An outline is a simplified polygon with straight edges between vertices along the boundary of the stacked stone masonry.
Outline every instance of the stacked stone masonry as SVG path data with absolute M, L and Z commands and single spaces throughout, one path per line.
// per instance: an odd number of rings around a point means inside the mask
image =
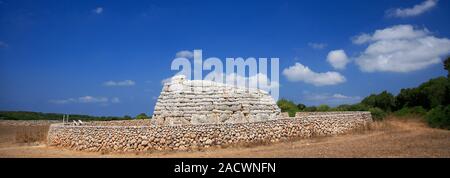
M 78 126 L 58 124 L 51 124 L 48 135 L 48 144 L 52 146 L 64 147 L 76 150 L 91 151 L 120 152 L 129 152 L 159 150 L 200 150 L 212 147 L 224 147 L 240 145 L 276 142 L 297 138 L 306 138 L 314 136 L 331 136 L 346 133 L 355 129 L 363 129 L 373 121 L 369 112 L 346 112 L 332 113 L 323 112 L 319 113 L 306 113 L 296 114 L 300 117 L 292 118 L 287 118 L 283 117 L 279 119 L 259 122 L 251 122 L 231 124 L 199 124 L 177 125 L 158 125 L 149 121 L 130 121 L 96 122 L 88 123 Z
M 184 76 L 176 76 L 170 80 L 172 81 L 165 84 L 155 106 L 153 117 L 155 124 L 162 125 L 209 124 L 234 123 L 241 123 L 265 121 L 279 119 L 280 110 L 275 102 L 269 94 L 262 90 L 230 86 L 225 84 L 210 81 L 196 80 L 186 80 Z

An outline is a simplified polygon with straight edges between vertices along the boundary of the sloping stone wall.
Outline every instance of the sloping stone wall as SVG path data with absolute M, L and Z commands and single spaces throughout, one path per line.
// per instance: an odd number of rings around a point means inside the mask
M 369 114 L 370 116 L 370 112 L 356 111 L 331 111 L 329 112 L 296 112 L 295 117 L 296 118 L 301 118 L 317 116 L 322 116 L 339 117 L 350 116 L 354 115 L 358 115 L 361 117 L 368 117 Z M 363 116 L 364 115 L 366 116 Z
M 176 76 L 170 80 L 172 81 L 165 84 L 155 106 L 153 117 L 156 124 L 161 125 L 211 124 L 228 123 L 240 123 L 266 121 L 278 119 L 278 115 L 280 114 L 280 110 L 270 95 L 266 91 L 255 89 L 249 89 L 230 86 L 220 83 L 210 81 L 194 80 L 186 80 L 184 76 Z
M 315 136 L 329 136 L 343 134 L 355 129 L 364 129 L 372 120 L 370 113 L 366 112 L 352 112 L 350 113 L 340 113 L 341 115 L 326 114 L 295 118 L 284 118 L 270 121 L 230 124 L 213 124 L 191 125 L 169 126 L 153 125 L 148 122 L 144 123 L 144 126 L 136 126 L 136 123 L 123 121 L 124 122 L 115 122 L 116 125 L 112 125 L 107 122 L 86 123 L 86 125 L 78 126 L 55 124 L 51 124 L 48 135 L 48 144 L 52 146 L 64 147 L 76 150 L 93 151 L 120 152 L 155 150 L 194 150 L 203 149 L 211 147 L 224 147 L 238 145 L 277 142 L 294 138 L 305 138 Z

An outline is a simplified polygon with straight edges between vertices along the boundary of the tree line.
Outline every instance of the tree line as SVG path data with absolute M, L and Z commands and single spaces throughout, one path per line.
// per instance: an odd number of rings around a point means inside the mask
M 0 111 L 0 120 L 62 120 L 63 114 L 59 113 L 44 113 L 40 112 L 18 111 Z M 108 116 L 97 116 L 83 115 L 71 114 L 69 117 L 70 120 L 94 121 L 104 121 L 121 120 L 142 119 L 147 119 L 152 118 L 143 113 L 142 113 L 133 118 L 133 117 L 126 115 L 122 117 Z
M 387 91 L 376 94 L 372 94 L 364 98 L 360 103 L 354 104 L 346 104 L 335 107 L 329 107 L 328 105 L 310 106 L 308 107 L 303 104 L 297 104 L 291 101 L 284 99 L 279 100 L 277 104 L 283 112 L 288 112 L 291 117 L 295 115 L 295 112 L 322 111 L 370 111 L 375 120 L 381 120 L 389 114 L 393 114 L 397 116 L 407 116 L 412 115 L 419 116 L 425 119 L 430 126 L 438 128 L 450 129 L 450 57 L 443 61 L 444 68 L 448 73 L 446 77 L 444 76 L 431 79 L 414 88 L 405 88 L 400 90 L 399 94 L 395 96 Z

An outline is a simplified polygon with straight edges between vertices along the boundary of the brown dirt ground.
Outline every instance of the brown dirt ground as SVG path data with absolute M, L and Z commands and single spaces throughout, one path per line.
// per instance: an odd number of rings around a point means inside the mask
M 430 128 L 418 119 L 407 119 L 389 118 L 384 121 L 373 123 L 367 131 L 360 131 L 340 136 L 293 140 L 275 144 L 246 147 L 239 147 L 219 149 L 214 149 L 202 151 L 178 152 L 157 152 L 135 153 L 102 153 L 82 152 L 46 146 L 45 143 L 17 143 L 14 138 L 16 134 L 16 130 L 14 127 L 0 126 L 0 157 L 114 157 L 112 158 L 121 157 L 285 157 L 289 158 L 296 157 L 446 157 L 450 157 L 450 131 Z

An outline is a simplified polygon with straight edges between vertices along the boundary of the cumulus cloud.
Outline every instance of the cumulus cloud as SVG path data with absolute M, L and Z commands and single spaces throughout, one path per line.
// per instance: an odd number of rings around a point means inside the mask
M 190 59 L 194 57 L 194 53 L 191 51 L 185 50 L 183 50 L 176 53 L 176 55 L 177 58 L 185 58 Z
M 420 38 L 421 37 L 427 36 L 430 32 L 426 29 L 420 30 L 414 29 L 414 27 L 410 25 L 397 25 L 391 27 L 379 30 L 377 30 L 372 34 L 368 34 L 364 33 L 360 35 L 356 36 L 352 38 L 352 42 L 355 44 L 363 44 L 367 43 L 372 42 L 387 40 L 408 39 Z
M 111 103 L 120 103 L 120 99 L 118 97 L 115 97 L 111 98 Z
M 96 14 L 102 14 L 104 10 L 104 8 L 102 7 L 98 7 L 92 10 L 92 12 Z
M 324 49 L 327 45 L 328 44 L 322 43 L 308 43 L 308 46 L 314 49 Z
M 431 9 L 435 6 L 437 5 L 438 0 L 425 0 L 425 1 L 410 8 L 403 8 L 391 9 L 386 12 L 387 14 L 387 16 L 394 17 L 408 17 L 417 16 Z
M 242 76 L 235 73 L 231 74 L 226 75 L 224 83 L 225 82 L 227 82 L 236 83 L 238 87 L 242 87 L 257 88 L 263 90 L 268 91 L 272 89 L 280 87 L 280 84 L 276 81 L 271 80 L 268 76 L 262 73 L 258 73 L 255 75 L 248 77 Z
M 347 64 L 348 62 L 349 64 L 349 60 L 344 50 L 340 49 L 341 50 L 334 50 L 329 52 L 327 57 L 327 61 L 334 67 L 332 68 L 339 69 L 345 69 Z
M 440 63 L 441 57 L 450 54 L 450 40 L 446 38 L 439 38 L 432 36 L 427 29 L 417 29 L 410 25 L 398 25 L 375 31 L 373 34 L 364 34 L 353 38 L 353 42 L 356 44 L 363 44 L 368 43 L 368 47 L 357 57 L 355 61 L 361 70 L 367 72 L 385 71 L 390 72 L 408 72 L 423 69 L 431 65 Z
M 136 83 L 132 80 L 125 80 L 123 81 L 108 81 L 103 83 L 104 86 L 113 87 L 119 87 L 134 86 Z
M 328 72 L 320 73 L 312 71 L 309 67 L 305 66 L 300 63 L 295 63 L 295 65 L 290 67 L 283 70 L 283 75 L 285 75 L 289 81 L 295 82 L 300 81 L 317 86 L 335 85 L 338 84 L 342 83 L 346 81 L 346 78 L 339 73 L 337 72 Z
M 61 104 L 80 103 L 98 103 L 102 104 L 113 103 L 118 103 L 120 102 L 119 98 L 115 97 L 114 97 L 110 99 L 107 97 L 102 97 L 84 96 L 80 96 L 82 97 L 74 98 L 62 99 L 54 100 L 50 100 L 51 103 L 57 104 Z

